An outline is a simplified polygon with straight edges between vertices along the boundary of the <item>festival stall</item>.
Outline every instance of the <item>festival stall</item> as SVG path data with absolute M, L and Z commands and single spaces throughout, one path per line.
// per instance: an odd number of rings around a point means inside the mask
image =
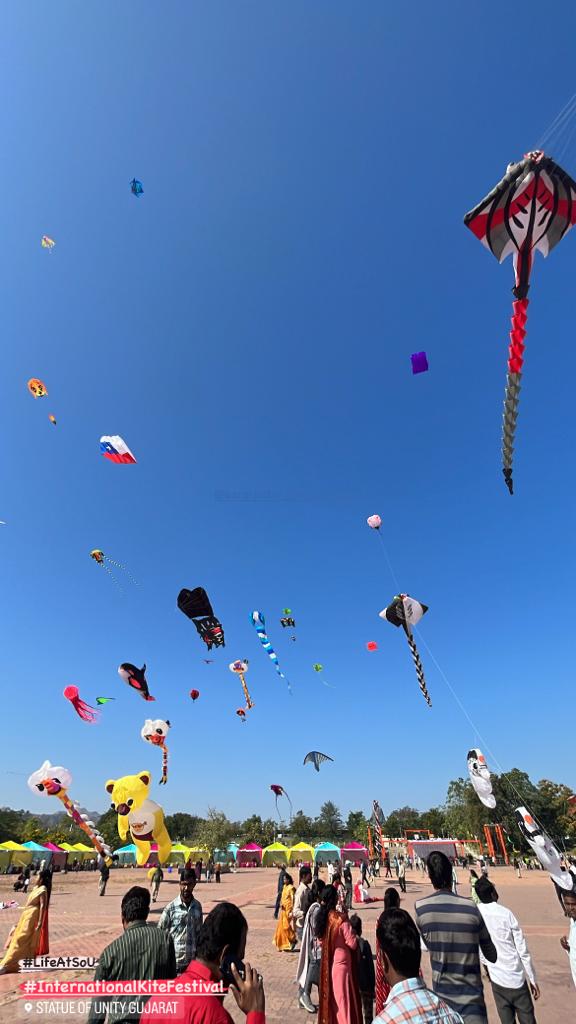
M 362 844 L 355 841 L 351 841 L 346 846 L 341 848 L 340 852 L 342 863 L 349 861 L 356 866 L 358 866 L 363 862 L 368 862 L 368 849 Z
M 22 845 L 11 840 L 0 844 L 0 850 L 9 851 L 11 855 L 10 858 L 10 868 L 17 867 L 19 868 L 29 866 L 33 858 L 32 852 Z
M 181 843 L 173 843 L 172 845 L 170 854 L 167 863 L 173 865 L 179 865 L 183 866 L 189 858 L 192 851 L 188 847 Z
M 239 844 L 233 843 L 228 843 L 227 849 L 232 856 L 232 860 L 236 861 L 237 855 L 239 848 Z
M 314 862 L 321 864 L 325 864 L 329 862 L 335 863 L 334 862 L 340 859 L 340 849 L 335 844 L 328 842 L 322 842 L 324 843 L 317 844 L 314 850 Z
M 235 856 L 230 849 L 215 849 L 213 854 L 215 862 L 221 864 L 222 868 L 226 867 L 228 869 L 230 864 L 235 862 Z
M 262 847 L 258 844 L 251 842 L 240 848 L 237 852 L 236 862 L 238 867 L 246 867 L 261 866 L 262 858 Z
M 294 865 L 300 861 L 304 864 L 309 865 L 314 862 L 315 852 L 314 848 L 308 844 L 303 842 L 301 842 L 290 848 L 289 855 L 289 864 Z
M 68 853 L 59 846 L 51 842 L 47 842 L 44 847 L 52 853 L 51 865 L 56 871 L 64 869 L 67 863 Z
M 274 864 L 287 864 L 289 861 L 290 849 L 280 842 L 276 842 L 263 849 L 262 853 L 262 867 L 268 867 Z
M 72 849 L 78 854 L 82 862 L 98 858 L 98 853 L 96 849 L 81 842 L 74 844 Z
M 6 874 L 9 870 L 12 855 L 11 851 L 4 849 L 0 849 L 0 873 Z
M 204 847 L 192 847 L 188 849 L 188 859 L 191 861 L 193 868 L 198 861 L 202 861 L 203 869 L 204 869 L 210 857 L 210 853 L 208 849 Z
M 121 867 L 136 864 L 136 846 L 132 843 L 124 846 L 113 851 L 113 856 L 117 861 L 118 866 Z
M 46 847 L 33 841 L 28 841 L 22 844 L 25 848 L 30 850 L 33 854 L 33 861 L 38 864 L 43 860 L 45 861 L 45 867 L 50 867 L 52 859 L 52 851 Z

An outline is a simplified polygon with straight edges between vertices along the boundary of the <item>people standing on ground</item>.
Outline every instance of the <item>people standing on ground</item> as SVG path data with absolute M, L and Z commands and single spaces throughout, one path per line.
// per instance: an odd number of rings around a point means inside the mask
M 497 963 L 489 965 L 481 958 L 490 979 L 497 1010 L 502 1024 L 514 1024 L 517 1018 L 519 1024 L 536 1024 L 532 999 L 538 1000 L 540 994 L 530 954 L 521 928 L 514 914 L 507 908 L 498 903 L 498 892 L 488 878 L 478 879 L 476 890 L 479 900 L 479 909 L 497 950 Z
M 377 1016 L 381 1012 L 388 997 L 390 991 L 390 987 L 386 981 L 384 976 L 382 954 L 377 937 L 376 942 L 376 985 L 375 992 L 376 1002 L 375 1011 Z M 399 909 L 401 900 L 398 890 L 392 887 L 388 887 L 384 893 L 384 911 L 392 909 Z M 379 920 L 383 917 L 381 914 Z M 378 929 L 376 933 L 378 937 Z
M 99 868 L 100 877 L 99 886 L 99 895 L 104 897 L 106 888 L 110 875 L 110 870 L 108 860 L 106 857 L 100 857 Z
M 434 992 L 461 1014 L 467 1024 L 487 1024 L 487 1015 L 482 985 L 479 948 L 490 963 L 496 963 L 497 952 L 480 912 L 470 899 L 452 894 L 452 864 L 444 853 L 433 851 L 427 859 L 428 873 L 435 892 L 415 903 L 416 922 L 426 945 L 430 951 Z
M 322 1024 L 363 1024 L 357 973 L 357 958 L 358 940 L 351 927 L 347 915 L 336 911 L 338 895 L 337 890 L 332 886 L 325 886 L 321 896 L 321 903 L 316 920 L 316 933 L 322 944 L 318 1022 Z
M 327 866 L 328 885 L 332 885 L 335 869 L 334 864 L 329 859 Z
M 36 883 L 30 891 L 18 922 L 7 943 L 6 951 L 0 963 L 0 975 L 7 973 L 18 973 L 20 961 L 49 953 L 48 917 L 52 883 L 52 872 L 46 869 L 39 873 Z
M 374 961 L 371 947 L 368 941 L 362 937 L 362 921 L 356 913 L 350 916 L 350 925 L 358 940 L 358 981 L 364 1020 L 364 1024 L 372 1024 L 374 1015 L 375 979 Z
M 454 859 L 452 862 L 452 891 L 454 895 L 458 895 L 458 878 L 456 870 L 456 863 Z
M 570 963 L 574 985 L 576 986 L 576 877 L 572 891 L 563 890 L 556 886 L 558 896 L 563 910 L 566 917 L 570 919 L 569 937 L 563 936 L 560 941 L 562 947 L 569 955 Z
M 219 885 L 221 882 L 221 865 L 219 861 L 215 863 L 214 869 L 215 881 Z
M 303 932 L 304 920 L 309 906 L 310 888 L 312 880 L 312 874 L 309 866 L 302 866 L 299 871 L 299 884 L 296 890 L 294 898 L 293 917 L 297 941 L 301 941 Z
M 400 890 L 404 893 L 406 893 L 406 882 L 405 878 L 406 870 L 405 862 L 403 857 L 401 857 L 399 862 L 398 871 L 398 875 Z
M 180 894 L 164 908 L 158 923 L 158 928 L 167 931 L 171 936 L 175 947 L 177 974 L 182 973 L 194 956 L 196 947 L 195 938 L 202 924 L 202 908 L 199 902 L 193 895 L 196 884 L 196 875 L 194 869 L 185 869 L 180 880 Z M 189 919 L 193 921 L 193 941 L 189 942 L 188 937 Z
M 273 940 L 273 943 L 279 951 L 292 951 L 296 945 L 296 933 L 294 928 L 293 917 L 294 900 L 295 890 L 292 878 L 288 873 L 285 873 L 284 880 L 284 884 L 281 896 L 279 917 L 278 922 Z
M 337 910 L 342 913 L 346 912 L 346 890 L 342 883 L 341 875 L 339 871 L 334 871 L 332 886 L 337 890 Z
M 471 898 L 476 905 L 478 905 L 480 901 L 478 896 L 476 892 L 476 883 L 479 879 L 477 873 L 474 869 L 470 869 L 470 894 Z
M 156 902 L 157 898 L 158 898 L 160 885 L 164 877 L 162 868 L 160 864 L 157 864 L 153 872 L 151 882 L 152 902 Z M 184 872 L 180 874 L 182 879 Z M 192 868 L 187 870 L 193 870 Z
M 348 912 L 352 909 L 353 885 L 353 880 L 350 861 L 346 861 L 343 874 L 344 885 L 346 894 L 345 901 L 345 907 Z
M 366 861 L 362 861 L 361 866 L 361 877 L 362 885 L 369 888 L 370 884 L 368 880 L 368 866 Z
M 395 852 L 393 859 L 394 870 L 396 875 L 397 880 L 399 877 L 399 861 L 398 856 Z
M 454 1012 L 448 1004 L 427 988 L 423 979 L 419 976 L 421 959 L 420 937 L 416 926 L 408 913 L 400 909 L 390 909 L 382 913 L 377 925 L 377 940 L 381 953 L 384 977 L 389 988 L 389 995 L 386 1003 L 372 1024 L 399 1024 L 403 1022 L 413 1021 L 419 1024 L 464 1024 L 459 1012 Z
M 210 856 L 207 866 L 206 873 L 206 879 L 209 883 L 211 881 L 214 873 L 214 860 L 212 856 Z
M 391 865 L 389 853 L 387 852 L 384 859 L 385 873 L 385 878 L 392 878 Z
M 274 912 L 274 918 L 277 919 L 279 914 L 281 900 L 287 872 L 285 865 L 280 865 L 277 887 L 277 895 Z
M 181 980 L 196 989 L 222 981 L 232 994 L 238 1007 L 246 1016 L 246 1024 L 266 1024 L 264 990 L 261 976 L 246 962 L 244 979 L 240 976 L 236 965 L 244 960 L 248 928 L 245 917 L 233 903 L 221 902 L 208 914 L 199 933 L 196 959 L 190 963 Z M 150 998 L 140 1019 L 140 1024 L 210 1024 L 233 1024 L 233 1019 L 223 1005 L 224 994 L 197 991 L 193 997 L 187 994 L 159 994 Z
M 195 870 L 197 882 L 201 882 L 202 877 L 203 860 L 201 859 L 196 862 L 194 870 Z
M 314 879 L 310 891 L 311 904 L 305 918 L 297 974 L 297 979 L 299 987 L 299 1005 L 311 1013 L 316 1012 L 317 1008 L 312 1001 L 311 996 L 312 984 L 319 988 L 320 978 L 321 944 L 316 935 L 316 922 L 317 914 L 320 908 L 320 898 L 325 885 L 321 879 Z
M 121 905 L 122 934 L 102 950 L 94 976 L 94 981 L 162 980 L 176 978 L 176 960 L 173 941 L 169 933 L 162 929 L 146 926 L 150 908 L 150 890 L 135 885 L 125 893 Z M 114 1001 L 114 1009 L 109 1018 L 109 1022 L 139 1020 L 146 998 L 139 999 L 133 995 L 124 997 L 116 995 L 109 997 L 98 996 L 93 998 L 87 1024 L 102 1024 L 106 1021 L 109 998 Z M 136 1004 L 138 1008 L 137 1014 L 128 1007 Z
M 522 877 L 521 870 L 521 863 L 519 858 L 518 857 L 514 857 L 513 864 L 516 874 L 517 877 L 520 878 Z

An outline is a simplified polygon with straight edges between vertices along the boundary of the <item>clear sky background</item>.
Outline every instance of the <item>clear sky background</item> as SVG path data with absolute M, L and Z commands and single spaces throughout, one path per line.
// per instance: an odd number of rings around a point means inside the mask
M 426 643 L 500 766 L 576 785 L 573 756 L 575 432 L 574 233 L 534 270 L 513 497 L 506 492 L 500 469 L 500 435 L 513 275 L 511 261 L 500 267 L 463 226 L 462 217 L 537 140 L 574 91 L 574 6 L 561 3 L 552 44 L 542 46 L 541 8 L 487 2 L 401 5 L 320 0 L 78 4 L 11 1 L 0 11 L 2 354 L 0 400 L 3 434 L 0 480 L 0 670 L 4 717 L 0 803 L 44 812 L 56 809 L 29 793 L 25 779 L 45 758 L 72 769 L 74 799 L 104 811 L 106 779 L 150 768 L 165 811 L 222 809 L 233 818 L 275 811 L 269 783 L 285 785 L 295 806 L 313 814 L 328 797 L 343 809 L 438 804 L 450 779 L 465 773 L 467 748 L 482 742 L 453 699 Z M 417 632 L 433 708 L 422 701 L 405 637 L 377 615 L 398 590 L 366 517 L 377 511 L 399 586 L 431 607 Z M 180 587 L 204 586 L 226 631 L 226 646 L 205 666 L 202 640 L 175 604 Z M 142 742 L 139 730 L 148 714 L 171 719 L 169 785 L 158 790 L 162 755 Z M 94 546 L 127 565 L 141 585 L 120 593 L 88 555 Z M 113 695 L 96 727 L 81 722 L 61 694 L 73 682 L 86 700 Z M 293 691 L 292 697 L 262 650 L 248 616 L 260 608 Z M 146 663 L 154 704 L 145 704 L 116 674 L 120 662 Z M 256 706 L 243 726 L 235 714 L 243 695 L 227 664 L 237 657 L 250 659 L 249 684 Z M 136 466 L 113 466 L 98 453 L 101 434 L 121 434 L 139 459 Z M 301 761 L 312 747 L 335 758 L 317 774 Z M 277 621 L 286 604 L 297 618 L 296 644 Z M 32 375 L 46 381 L 49 397 L 35 402 L 25 386 Z M 410 353 L 427 350 L 430 373 L 412 376 Z M 133 175 L 145 185 L 140 201 L 129 193 Z M 576 175 L 576 149 L 570 147 L 563 164 Z M 39 247 L 44 232 L 58 243 L 52 254 Z M 321 661 L 330 690 L 311 669 Z

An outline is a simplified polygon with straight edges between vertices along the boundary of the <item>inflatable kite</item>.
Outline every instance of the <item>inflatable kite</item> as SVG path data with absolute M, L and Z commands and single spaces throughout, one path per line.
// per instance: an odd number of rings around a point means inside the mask
M 125 572 L 129 580 L 129 582 L 137 586 L 138 583 L 128 570 L 125 565 L 119 563 L 105 554 L 101 549 L 94 549 L 90 552 L 90 556 L 96 563 L 104 568 L 110 576 L 113 582 L 120 586 L 120 584 L 109 567 L 109 564 Z
M 134 196 L 139 197 L 144 193 L 142 182 L 135 178 L 130 182 L 131 191 Z
M 378 646 L 377 642 L 373 641 L 370 641 L 366 643 L 366 648 L 369 652 L 373 652 L 377 650 L 378 650 Z
M 104 697 L 97 697 L 96 700 L 96 704 L 101 705 L 102 705 L 108 702 L 116 700 L 114 699 L 116 698 Z
M 241 682 L 246 703 L 246 709 L 250 710 L 254 705 L 249 693 L 245 679 L 245 674 L 248 670 L 248 662 L 246 661 L 237 660 L 229 664 L 230 671 L 238 676 Z
M 48 392 L 46 387 L 44 383 L 40 380 L 36 378 L 31 378 L 27 384 L 28 389 L 35 398 L 39 398 L 47 396 Z
M 224 631 L 222 625 L 214 615 L 212 607 L 206 591 L 202 587 L 198 587 L 193 590 L 183 589 L 179 593 L 177 601 L 178 607 L 186 616 L 192 620 L 200 636 L 207 646 L 209 651 L 214 647 L 225 646 Z
M 289 608 L 284 608 L 282 612 L 282 616 L 280 622 L 283 628 L 295 628 L 296 624 L 294 619 L 292 616 L 292 610 Z
M 376 514 L 368 517 L 366 521 L 371 528 L 375 530 L 379 530 L 382 524 L 381 517 Z
M 422 351 L 411 355 L 412 373 L 417 374 L 427 372 L 429 368 L 426 352 Z
M 155 701 L 154 697 L 150 695 L 146 678 L 145 676 L 146 664 L 143 665 L 141 669 L 130 663 L 122 663 L 118 669 L 118 673 L 129 686 L 139 692 L 145 701 Z
M 236 711 L 236 715 L 240 718 L 241 721 L 244 725 L 246 722 L 246 713 L 244 709 L 239 707 Z
M 250 619 L 258 634 L 261 643 L 265 651 L 275 666 L 276 670 L 280 677 L 286 681 L 289 690 L 291 691 L 290 683 L 283 673 L 280 669 L 277 656 L 266 633 L 264 614 L 256 610 L 250 614 Z
M 424 673 L 417 648 L 412 633 L 412 626 L 416 625 L 427 611 L 428 607 L 415 600 L 405 593 L 396 596 L 391 604 L 385 609 L 379 613 L 380 617 L 387 620 L 397 627 L 403 626 L 413 659 L 420 688 L 426 702 L 431 707 L 431 700 L 426 687 Z
M 515 814 L 518 826 L 523 836 L 532 849 L 543 869 L 547 871 L 554 882 L 562 889 L 572 890 L 574 879 L 570 872 L 562 866 L 562 856 L 550 838 L 523 805 L 515 809 Z
M 79 804 L 71 800 L 66 791 L 72 783 L 72 776 L 67 768 L 52 766 L 49 761 L 45 761 L 39 770 L 33 773 L 28 780 L 28 785 L 33 792 L 46 796 L 56 796 L 64 805 L 66 812 L 90 839 L 95 849 L 104 857 L 110 857 L 110 850 L 94 823 L 90 820 L 86 814 L 82 814 L 79 809 Z
M 53 414 L 49 414 L 49 416 L 48 417 L 50 422 L 54 425 L 56 425 L 56 421 L 57 422 Z
M 98 711 L 83 701 L 80 697 L 78 687 L 69 684 L 63 691 L 63 696 L 71 703 L 79 717 L 83 720 L 92 724 L 98 721 L 99 715 Z
M 200 692 L 196 689 L 192 689 L 190 692 L 190 696 L 193 702 L 194 701 L 195 702 L 199 697 L 200 696 Z
M 320 764 L 324 761 L 334 761 L 334 759 L 327 755 L 318 751 L 310 751 L 305 757 L 303 764 L 312 763 L 316 771 L 319 772 L 320 768 Z
M 56 244 L 54 240 L 48 236 L 44 235 L 41 240 L 41 245 L 44 249 L 52 250 Z
M 464 222 L 487 249 L 494 254 L 500 263 L 509 255 L 513 256 L 515 279 L 513 311 L 504 406 L 502 444 L 503 473 L 509 492 L 513 494 L 513 453 L 525 344 L 529 285 L 533 259 L 536 250 L 546 257 L 576 222 L 576 183 L 563 169 L 540 150 L 526 153 L 521 162 L 509 164 L 505 175 L 488 196 L 464 217 Z
M 472 785 L 482 804 L 491 809 L 496 808 L 496 800 L 492 792 L 491 775 L 482 752 L 478 748 L 473 748 L 468 751 L 467 758 L 468 771 Z
M 158 784 L 166 784 L 168 776 L 168 751 L 165 742 L 169 730 L 172 724 L 167 720 L 153 720 L 147 719 L 141 731 L 141 735 L 142 739 L 160 748 L 163 754 L 162 767 L 162 776 Z
M 135 464 L 136 460 L 133 454 L 124 441 L 120 436 L 116 435 L 111 436 L 103 435 L 100 439 L 100 450 L 102 455 L 107 459 L 113 462 L 121 464 Z
M 165 863 L 170 856 L 172 843 L 165 824 L 163 809 L 148 796 L 152 776 L 147 770 L 136 775 L 129 775 L 116 780 L 109 780 L 104 787 L 111 797 L 111 808 L 118 814 L 118 834 L 125 843 L 129 834 L 136 847 L 136 858 L 138 866 L 143 866 L 149 860 L 152 842 L 157 842 L 158 859 L 161 864 Z
M 280 821 L 282 820 L 280 814 L 278 804 L 278 798 L 282 796 L 286 798 L 289 804 L 290 808 L 290 820 L 292 820 L 293 814 L 293 809 L 291 800 L 289 796 L 282 786 L 274 784 L 270 784 L 270 788 L 275 795 L 276 812 L 277 812 Z

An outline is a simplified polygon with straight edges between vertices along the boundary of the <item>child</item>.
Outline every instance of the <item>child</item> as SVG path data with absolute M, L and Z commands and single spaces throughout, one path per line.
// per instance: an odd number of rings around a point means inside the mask
M 364 1016 L 364 1024 L 372 1024 L 374 1017 L 375 975 L 373 956 L 370 944 L 367 940 L 362 938 L 362 921 L 358 915 L 352 914 L 349 920 L 351 928 L 358 937 L 358 980 Z

